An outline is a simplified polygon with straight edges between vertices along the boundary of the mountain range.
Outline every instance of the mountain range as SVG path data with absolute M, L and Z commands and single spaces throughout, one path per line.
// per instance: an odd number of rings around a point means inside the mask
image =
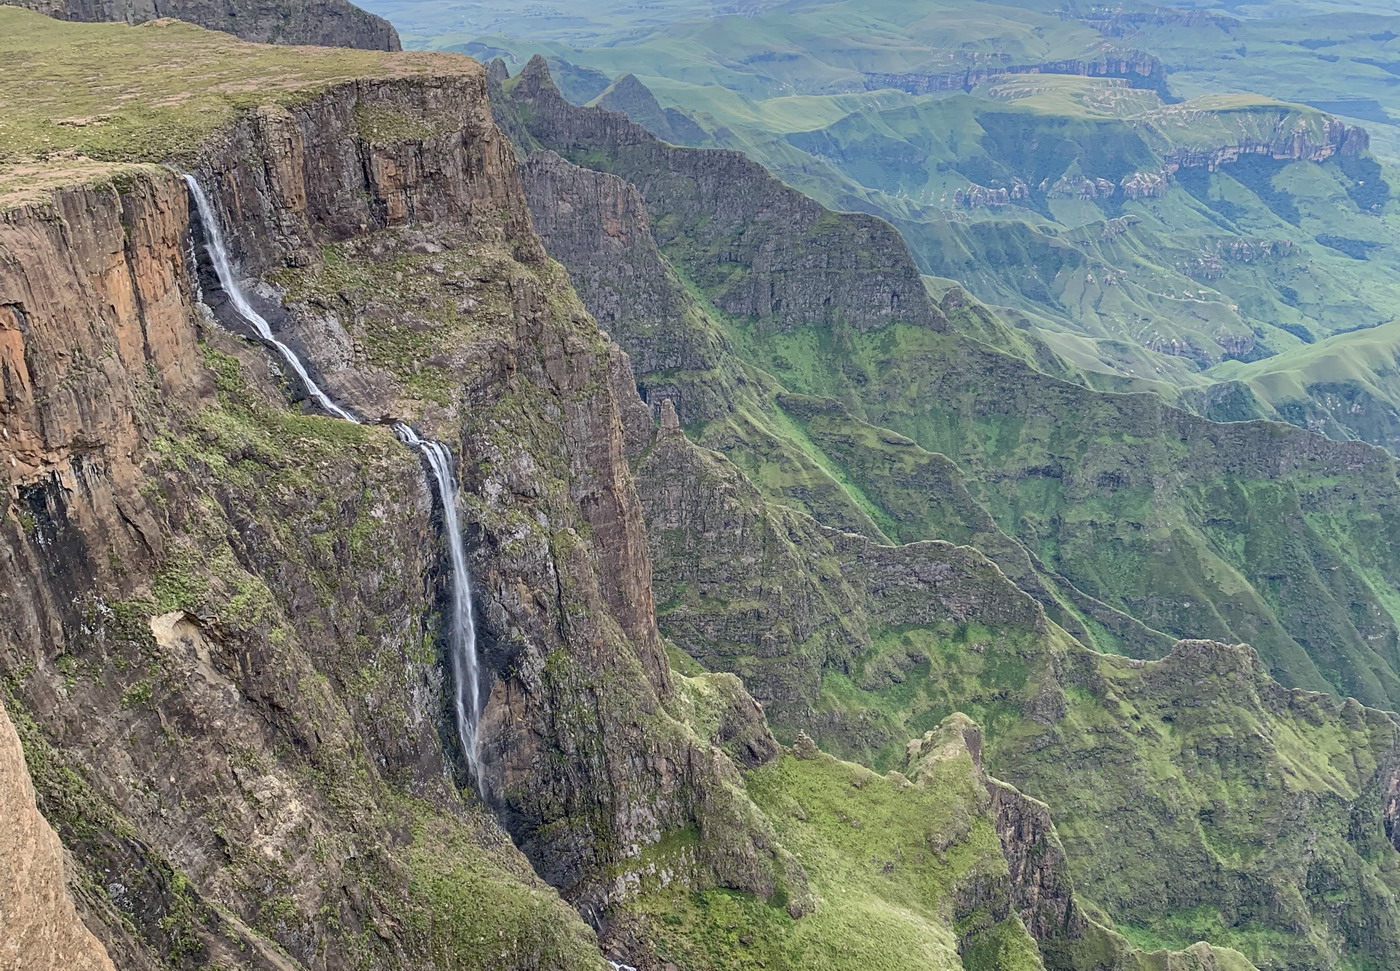
M 1187 34 L 1244 38 L 1242 60 L 1330 50 L 1299 23 L 1382 24 L 1374 11 L 1125 9 L 857 2 L 704 6 L 675 0 L 646 7 L 372 6 L 402 33 L 357 12 L 333 31 L 318 7 L 208 9 L 0 10 L 0 442 L 0 606 L 0 849 L 21 864 L 0 875 L 0 968 L 1029 969 L 1179 971 L 1386 969 L 1400 948 L 1400 518 L 1385 126 L 1318 78 L 1317 95 L 1227 90 L 1253 68 L 1182 67 Z

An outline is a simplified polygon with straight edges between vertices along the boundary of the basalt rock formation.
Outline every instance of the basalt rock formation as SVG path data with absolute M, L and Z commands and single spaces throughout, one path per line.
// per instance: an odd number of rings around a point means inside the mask
M 234 0 L 230 2 L 211 2 L 207 0 L 10 0 L 10 2 L 62 20 L 97 22 L 115 21 L 136 24 L 161 18 L 175 18 L 213 30 L 219 30 L 253 42 L 298 45 L 313 45 L 395 51 L 402 49 L 397 32 L 389 22 L 344 0 Z
M 79 862 L 84 908 L 123 967 L 153 967 L 169 952 L 183 965 L 405 967 L 436 961 L 507 967 L 598 967 L 597 941 L 559 894 L 599 926 L 651 875 L 677 886 L 731 888 L 782 900 L 794 916 L 808 906 L 803 874 L 744 795 L 735 764 L 759 765 L 776 751 L 759 711 L 730 678 L 688 680 L 671 674 L 654 624 L 645 533 L 623 450 L 623 428 L 639 408 L 623 354 L 598 331 L 534 236 L 509 148 L 489 118 L 483 69 L 468 60 L 425 57 L 351 83 L 284 85 L 288 100 L 244 112 L 182 159 L 214 198 L 241 272 L 280 288 L 265 308 L 332 395 L 372 422 L 392 415 L 452 444 L 471 504 L 471 561 L 490 676 L 483 731 L 489 805 L 475 806 L 451 784 L 458 765 L 439 663 L 439 545 L 419 461 L 384 428 L 289 411 L 276 368 L 222 305 L 197 256 L 202 237 L 176 172 L 137 164 L 64 173 L 71 186 L 13 197 L 0 224 L 0 333 L 4 372 L 5 501 L 0 552 L 5 568 L 0 664 L 11 710 L 30 726 L 25 747 L 52 769 L 38 780 L 41 806 Z M 272 50 L 228 44 L 253 76 Z M 160 43 L 208 39 L 191 27 L 166 27 Z M 704 696 L 704 738 L 690 725 Z M 201 282 L 218 319 L 200 309 Z
M 731 151 L 706 152 L 704 172 L 693 166 L 694 150 L 667 145 L 622 114 L 599 108 L 574 108 L 554 89 L 545 60 L 536 56 L 512 82 L 511 99 L 539 107 L 528 123 L 529 134 L 544 146 L 567 156 L 595 148 L 615 157 L 615 173 L 635 185 L 649 205 L 661 198 L 674 200 L 694 212 L 709 214 L 698 246 L 720 245 L 698 283 L 714 290 L 711 300 L 723 311 L 755 319 L 762 330 L 792 330 L 805 322 L 843 320 L 860 330 L 899 320 L 937 328 L 940 315 L 928 304 L 918 272 L 908 259 L 890 263 L 882 259 L 885 253 L 906 251 L 896 231 L 881 219 L 855 216 L 837 221 L 819 204 L 786 187 L 742 154 Z M 726 286 L 725 258 L 724 240 L 758 255 L 749 272 L 735 276 Z M 682 242 L 681 227 L 653 222 L 652 231 L 660 247 Z M 811 240 L 829 233 L 842 234 L 844 246 L 823 248 L 810 245 Z
M 1202 167 L 1212 170 L 1232 163 L 1247 155 L 1259 155 L 1280 161 L 1303 160 L 1319 163 L 1335 156 L 1361 156 L 1370 150 L 1370 135 L 1365 129 L 1328 116 L 1321 119 L 1317 131 L 1284 124 L 1291 120 L 1284 116 L 1275 130 L 1264 137 L 1243 139 L 1237 143 L 1206 148 L 1184 147 L 1168 150 L 1163 156 L 1168 174 L 1183 168 Z M 1165 108 L 1161 113 L 1173 112 L 1173 108 Z
M 1035 64 L 1000 64 L 996 55 L 986 56 L 989 63 L 950 73 L 901 73 L 867 72 L 864 77 L 867 90 L 895 88 L 914 94 L 961 90 L 970 91 L 978 85 L 1002 75 L 1053 74 L 1125 79 L 1133 86 L 1165 92 L 1166 72 L 1162 63 L 1155 57 L 1142 50 L 1109 51 L 1094 60 L 1076 59 Z

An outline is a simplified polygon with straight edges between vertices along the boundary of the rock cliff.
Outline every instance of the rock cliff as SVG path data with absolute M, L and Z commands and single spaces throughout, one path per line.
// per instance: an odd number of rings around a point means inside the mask
M 0 853 L 7 862 L 0 880 L 0 915 L 4 922 L 4 935 L 0 942 L 0 967 L 9 971 L 67 971 L 75 968 L 112 971 L 113 964 L 105 949 L 80 921 L 67 885 L 65 854 L 58 837 L 40 813 L 19 738 L 4 709 L 0 705 L 0 811 L 6 824 L 0 828 Z
M 733 761 L 758 765 L 775 752 L 761 714 L 736 686 L 697 735 L 687 681 L 671 675 L 654 622 L 645 534 L 623 447 L 623 426 L 639 408 L 623 354 L 599 332 L 533 234 L 511 153 L 490 119 L 483 71 L 469 60 L 424 58 L 439 71 L 310 87 L 285 102 L 248 110 L 186 157 L 215 200 L 240 271 L 256 280 L 266 311 L 332 393 L 372 422 L 393 415 L 452 444 L 469 501 L 471 561 L 489 675 L 484 730 L 488 806 L 464 798 L 442 678 L 439 547 L 421 467 L 385 428 L 302 414 L 285 406 L 283 377 L 212 296 L 183 183 L 171 170 L 137 165 L 66 175 L 74 186 L 15 197 L 0 221 L 0 310 L 5 396 L 0 415 L 9 452 L 0 552 L 5 571 L 0 662 L 14 706 L 34 725 L 25 746 L 49 753 L 54 772 L 40 780 L 40 804 L 81 861 L 86 906 L 124 966 L 149 967 L 172 948 L 183 965 L 278 966 L 278 948 L 306 967 L 400 967 L 441 960 L 502 967 L 585 967 L 599 964 L 596 939 L 549 884 L 599 926 L 648 878 L 783 897 L 793 915 L 807 907 L 803 874 L 744 795 Z M 208 318 L 196 301 L 202 276 L 218 317 Z M 254 70 L 265 49 L 228 47 Z
M 889 261 L 885 254 L 908 252 L 895 229 L 877 218 L 858 216 L 837 220 L 816 202 L 787 187 L 740 153 L 724 150 L 706 151 L 703 168 L 694 164 L 694 150 L 666 145 L 621 113 L 569 105 L 553 85 L 544 59 L 536 56 L 511 83 L 510 98 L 530 108 L 529 131 L 541 144 L 566 156 L 593 151 L 605 152 L 614 160 L 610 170 L 633 184 L 650 207 L 666 199 L 673 218 L 651 224 L 656 242 L 664 249 L 673 244 L 688 246 L 700 259 L 693 269 L 696 283 L 712 292 L 711 299 L 723 311 L 755 319 L 760 330 L 790 330 L 803 322 L 841 320 L 862 331 L 896 321 L 937 328 L 942 318 L 927 301 L 918 273 L 909 260 Z M 740 252 L 756 255 L 744 274 L 731 273 L 731 264 Z M 833 233 L 842 236 L 842 246 L 817 246 L 813 241 Z
M 1363 155 L 1369 151 L 1370 135 L 1365 129 L 1326 115 L 1318 117 L 1315 125 L 1298 124 L 1291 112 L 1275 112 L 1261 110 L 1250 113 L 1249 127 L 1254 131 L 1235 142 L 1212 146 L 1177 146 L 1166 148 L 1162 153 L 1168 175 L 1182 168 L 1203 167 L 1213 171 L 1249 155 L 1258 155 L 1281 161 L 1324 161 L 1335 156 L 1345 157 Z M 1169 105 L 1145 119 L 1149 126 L 1166 128 L 1180 123 L 1179 119 L 1184 112 L 1189 120 L 1189 109 Z M 1165 135 L 1164 141 L 1174 140 Z
M 204 0 L 10 0 L 16 4 L 61 20 L 96 22 L 114 21 L 136 24 L 161 18 L 174 18 L 259 43 L 330 46 L 392 51 L 402 49 L 396 29 L 387 21 L 343 0 L 235 0 L 226 4 Z
M 1166 71 L 1164 65 L 1154 56 L 1144 51 L 1124 49 L 1108 51 L 1096 59 L 1075 59 L 1033 64 L 1008 64 L 1004 57 L 994 54 L 982 55 L 987 63 L 951 73 L 898 73 L 868 72 L 864 75 L 866 89 L 896 88 L 915 94 L 957 90 L 970 91 L 978 85 L 1002 75 L 1056 74 L 1125 79 L 1133 86 L 1166 92 Z

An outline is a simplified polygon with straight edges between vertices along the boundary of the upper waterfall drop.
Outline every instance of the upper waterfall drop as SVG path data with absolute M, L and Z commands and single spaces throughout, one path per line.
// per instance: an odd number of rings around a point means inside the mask
M 444 532 L 450 557 L 451 577 L 451 615 L 448 629 L 458 740 L 479 793 L 485 798 L 486 788 L 478 751 L 478 729 L 481 713 L 480 672 L 469 569 L 457 511 L 457 486 L 453 475 L 451 450 L 441 442 L 423 438 L 405 422 L 395 422 L 392 429 L 401 442 L 421 453 L 431 474 L 429 482 L 442 504 Z M 334 401 L 317 385 L 296 353 L 275 337 L 268 321 L 253 308 L 234 272 L 218 217 L 209 199 L 192 174 L 180 172 L 194 202 L 206 238 L 208 254 L 217 279 L 237 313 L 252 326 L 260 339 L 273 347 L 297 375 L 310 397 L 330 415 L 360 425 L 360 419 Z
M 254 329 L 260 338 L 274 347 L 297 375 L 309 395 L 326 411 L 336 417 L 359 424 L 359 419 L 336 403 L 322 391 L 310 376 L 300 359 L 290 348 L 275 337 L 267 320 L 254 309 L 235 277 L 220 224 L 209 200 L 196 179 L 190 173 L 181 173 L 194 200 L 207 240 L 207 247 L 211 262 L 221 285 L 235 309 Z

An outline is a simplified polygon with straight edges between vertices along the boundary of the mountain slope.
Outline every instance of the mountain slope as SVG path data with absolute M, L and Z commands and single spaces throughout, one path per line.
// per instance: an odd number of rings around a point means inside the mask
M 93 22 L 115 21 L 136 24 L 162 18 L 176 18 L 210 29 L 230 33 L 244 40 L 263 43 L 330 46 L 395 51 L 402 49 L 396 29 L 387 21 L 345 0 L 295 0 L 291 3 L 262 0 L 236 0 L 226 3 L 213 3 L 206 0 L 10 0 L 15 4 L 61 20 Z
M 1397 877 L 1384 795 L 1395 767 L 1395 724 L 1389 716 L 1275 684 L 1249 649 L 1188 641 L 1174 646 L 1141 620 L 1179 631 L 1252 623 L 1239 603 L 1248 596 L 1269 625 L 1286 618 L 1323 659 L 1332 642 L 1310 635 L 1325 608 L 1313 598 L 1315 562 L 1353 555 L 1358 541 L 1392 514 L 1396 473 L 1385 455 L 1265 422 L 1218 426 L 1165 408 L 1151 395 L 1101 395 L 1051 379 L 960 335 L 943 315 L 926 308 L 921 327 L 885 321 L 885 304 L 841 304 L 856 278 L 888 279 L 898 271 L 898 250 L 867 251 L 880 231 L 859 217 L 821 216 L 741 159 L 661 146 L 617 116 L 565 104 L 538 61 L 502 90 L 526 139 L 525 187 L 548 248 L 568 265 L 584 298 L 635 357 L 639 383 L 664 416 L 661 436 L 633 449 L 650 530 L 662 630 L 702 665 L 740 673 L 786 738 L 803 731 L 834 751 L 881 768 L 898 768 L 904 740 L 960 710 L 984 724 L 993 770 L 1060 810 L 1069 867 L 1084 895 L 1141 944 L 1183 946 L 1198 938 L 1234 945 L 1260 964 L 1303 969 L 1383 959 L 1396 935 L 1390 887 Z M 816 306 L 824 316 L 794 325 L 784 315 L 789 292 L 769 274 L 771 252 L 810 247 L 785 261 L 810 268 L 796 317 Z M 1129 646 L 1162 660 L 1146 663 L 1092 653 L 1048 620 L 1037 601 L 1049 601 L 1088 643 Z M 1194 531 L 1217 559 L 1165 572 L 1160 565 Z M 1287 540 L 1250 512 L 1271 494 L 1298 519 Z M 1110 505 L 1129 500 L 1148 512 L 1173 504 L 1181 518 L 1171 532 Z M 1333 547 L 1331 535 L 1356 501 L 1379 518 Z M 833 399 L 812 396 L 819 383 L 909 434 L 863 423 Z M 882 524 L 862 537 L 820 525 L 833 509 Z M 717 309 L 748 300 L 756 288 L 774 296 L 757 320 Z M 1051 524 L 1079 545 L 1050 549 L 1026 528 Z M 1220 569 L 1228 557 L 1256 565 L 1258 588 Z M 938 535 L 988 546 L 1001 569 L 973 550 L 929 541 Z M 1090 596 L 1123 581 L 1143 584 L 1143 595 Z M 963 443 L 946 457 L 918 447 L 941 437 Z M 1332 902 L 1296 892 L 1299 885 L 1336 887 Z M 1393 573 L 1376 572 L 1378 604 L 1389 598 Z M 767 213 L 736 226 L 707 213 Z M 781 471 L 806 460 L 814 478 L 795 481 Z M 1058 489 L 1066 497 L 1055 522 L 1044 510 Z M 1182 609 L 1179 581 L 1205 609 Z M 1209 483 L 1236 480 L 1247 501 Z M 694 447 L 679 424 L 723 455 Z M 542 145 L 596 168 L 582 171 Z M 973 308 L 949 302 L 953 322 Z M 1355 575 L 1333 589 L 1352 597 Z M 1008 474 L 1004 461 L 1037 465 Z
M 994 407 L 1061 417 L 1056 438 L 1033 426 L 1021 441 L 1074 452 L 1107 421 L 1174 423 L 1204 442 L 1200 479 L 1229 467 L 1253 490 L 1277 486 L 1275 463 L 1329 480 L 1292 487 L 1316 526 L 1279 557 L 1341 555 L 1345 489 L 1388 535 L 1387 458 L 1273 425 L 1210 426 L 1139 396 L 1099 395 L 1039 373 L 963 334 L 1001 332 L 992 314 L 951 290 L 937 307 L 888 224 L 824 211 L 741 158 L 666 147 L 615 113 L 567 107 L 538 63 L 516 80 L 458 57 L 260 48 L 179 24 L 75 26 L 3 8 L 6 155 L 0 169 L 0 414 L 8 456 L 0 518 L 0 602 L 17 622 L 0 631 L 0 682 L 42 810 L 73 855 L 76 906 L 121 967 L 602 968 L 605 955 L 644 968 L 819 967 L 1246 970 L 1265 963 L 1331 968 L 1394 951 L 1396 723 L 1388 715 L 1275 684 L 1248 649 L 1174 638 L 1141 622 L 1131 596 L 1100 601 L 1077 585 L 1110 569 L 1087 552 L 1049 557 L 996 490 L 1017 430 Z M 441 442 L 460 490 L 483 678 L 479 775 L 457 729 L 443 511 L 419 458 L 389 426 L 402 420 Z M 973 449 L 932 452 L 924 408 L 956 379 Z M 242 290 L 310 378 L 250 339 Z M 1225 503 L 1186 489 L 1167 512 L 1199 525 Z M 901 398 L 877 395 L 865 369 L 905 361 Z M 1060 834 L 1046 805 L 987 774 L 993 766 L 1067 807 Z M 1347 562 L 1384 593 L 1388 562 L 1373 548 Z M 744 682 L 695 660 L 748 677 L 791 747 L 780 747 Z M 1124 812 L 1138 823 L 1121 856 L 1103 835 Z M 1111 488 L 1164 475 L 1160 453 Z M 363 421 L 328 418 L 313 382 Z M 1093 653 L 1098 641 L 1162 659 L 1145 662 Z M 812 740 L 888 770 L 886 775 L 821 754 Z M 1139 454 L 1094 437 L 1096 463 Z M 209 261 L 219 222 L 234 269 Z M 1274 568 L 1271 549 L 1245 549 L 1240 562 Z M 197 212 L 172 161 L 203 187 Z M 577 167 L 541 144 L 636 181 Z M 1181 573 L 1218 598 L 1221 577 Z M 923 442 L 892 430 L 898 408 Z M 599 324 L 636 351 L 635 367 Z
M 0 633 L 0 673 L 42 809 L 74 856 L 77 905 L 121 967 L 602 967 L 600 948 L 645 967 L 676 940 L 673 921 L 650 930 L 657 902 L 738 901 L 758 922 L 784 926 L 819 954 L 841 954 L 868 928 L 809 886 L 838 887 L 857 860 L 828 835 L 790 831 L 814 852 L 811 878 L 765 810 L 792 798 L 839 800 L 855 767 L 761 774 L 782 757 L 757 706 L 732 675 L 673 672 L 653 618 L 648 540 L 627 459 L 651 429 L 620 351 L 599 331 L 533 233 L 513 160 L 488 114 L 485 72 L 466 59 L 279 50 L 240 44 L 187 26 L 72 26 L 0 9 L 10 48 L 26 52 L 0 80 L 16 92 L 0 192 L 0 343 L 8 465 L 0 524 L 1 600 L 15 622 Z M 1018 843 L 997 830 L 1016 797 L 992 795 L 969 750 L 929 773 L 896 810 L 927 819 L 894 835 L 902 853 L 929 855 L 922 835 L 935 832 L 955 864 L 930 858 L 913 929 L 871 883 L 867 899 L 910 947 L 900 960 L 935 954 L 948 967 L 983 967 L 1003 954 L 1041 966 L 1027 923 L 1039 910 L 1076 913 L 1068 879 L 1038 903 L 1016 853 L 1052 840 L 1045 817 Z M 458 455 L 486 676 L 480 799 L 453 725 L 439 512 L 418 459 L 385 424 L 408 420 Z M 205 188 L 251 299 L 328 395 L 367 420 L 357 424 L 314 413 L 315 393 L 254 341 L 230 304 L 232 284 L 203 255 L 214 234 L 165 160 L 179 160 Z M 108 81 L 81 94 L 107 125 L 57 126 L 73 97 L 46 72 L 79 69 Z M 1075 932 L 1126 968 L 1142 959 L 1112 932 L 1074 923 Z M 732 966 L 698 933 L 691 968 Z M 228 85 L 272 76 L 279 86 L 247 100 Z M 35 56 L 58 45 L 87 59 L 60 65 Z M 186 96 L 164 116 L 148 112 L 174 88 Z M 1203 945 L 1191 951 L 1192 967 L 1216 954 Z
M 57 39 L 92 59 L 84 68 L 115 81 L 88 96 L 135 95 L 110 115 L 130 139 L 97 125 L 75 130 L 76 147 L 126 162 L 46 155 L 42 133 L 60 116 L 33 58 L 4 64 L 28 79 L 9 121 L 34 141 L 9 140 L 0 276 L 7 451 L 2 536 L 6 625 L 0 650 L 7 706 L 21 727 L 43 809 L 79 862 L 83 904 L 121 965 L 602 967 L 595 931 L 581 920 L 625 899 L 636 873 L 665 863 L 690 886 L 741 888 L 769 898 L 781 884 L 794 914 L 803 911 L 805 877 L 745 795 L 730 757 L 682 720 L 687 681 L 669 673 L 651 615 L 645 534 L 621 447 L 624 406 L 636 401 L 621 356 L 599 333 L 533 235 L 506 145 L 490 121 L 482 69 L 466 59 L 291 51 L 242 44 L 186 26 L 68 26 L 9 8 L 0 12 L 10 44 L 42 51 Z M 286 341 L 303 352 L 326 389 L 363 416 L 394 415 L 452 443 L 471 494 L 472 557 L 488 676 L 485 806 L 466 788 L 445 684 L 441 552 L 422 466 L 385 426 L 310 415 L 286 404 L 287 381 L 262 348 L 246 343 L 204 264 L 183 180 L 159 161 L 170 145 L 209 188 L 242 272 L 282 281 L 292 305 L 264 304 Z M 758 764 L 776 753 L 757 708 L 736 703 L 711 714 L 711 732 L 750 740 L 743 757 Z M 145 75 L 156 99 L 169 97 L 171 72 L 188 97 L 164 120 L 166 141 L 142 141 L 142 66 L 165 65 L 164 76 Z M 208 91 L 210 58 L 226 78 L 279 78 L 259 104 Z M 316 289 L 334 275 L 334 304 Z
M 735 148 L 832 209 L 875 213 L 900 228 L 925 274 L 959 282 L 984 301 L 1008 307 L 1034 341 L 1062 358 L 1054 373 L 1103 390 L 1152 390 L 1179 406 L 1213 418 L 1281 420 L 1392 449 L 1395 395 L 1362 365 L 1339 377 L 1329 342 L 1352 331 L 1382 327 L 1393 319 L 1397 257 L 1389 232 L 1393 121 L 1386 115 L 1394 41 L 1384 19 L 1354 3 L 1239 8 L 1232 15 L 1147 4 L 1075 9 L 1038 1 L 938 5 L 916 14 L 873 0 L 838 3 L 753 4 L 712 14 L 681 2 L 646 7 L 619 3 L 581 13 L 540 5 L 527 18 L 503 4 L 483 3 L 453 22 L 423 5 L 383 4 L 407 25 L 414 45 L 467 49 L 522 65 L 533 52 L 549 56 L 570 99 L 627 111 L 674 143 Z M 1298 380 L 1236 380 L 1239 365 L 1282 356 L 1272 371 L 1297 370 Z M 610 79 L 624 76 L 629 95 L 602 94 Z M 1365 151 L 1373 128 L 1383 157 Z
M 1332 683 L 1364 700 L 1389 705 L 1396 685 L 1389 543 L 1373 541 L 1393 529 L 1394 466 L 1383 454 L 1362 446 L 1335 445 L 1278 424 L 1217 425 L 1168 409 L 1153 395 L 1104 395 L 1056 380 L 958 334 L 918 286 L 897 237 L 876 220 L 827 214 L 736 155 L 664 147 L 620 117 L 570 106 L 550 88 L 540 60 L 511 87 L 510 96 L 530 106 L 529 132 L 579 161 L 633 179 L 649 210 L 651 231 L 672 265 L 698 293 L 738 359 L 725 369 L 760 401 L 765 417 L 738 403 L 718 420 L 686 412 L 687 390 L 678 396 L 681 420 L 772 492 L 833 525 L 860 527 L 861 518 L 903 523 L 902 540 L 968 536 L 967 505 L 980 506 L 988 524 L 977 532 L 1006 534 L 1038 565 L 1031 571 L 988 549 L 1011 576 L 1032 572 L 1060 590 L 1061 626 L 1106 622 L 1083 614 L 1126 615 L 1164 634 L 1250 641 L 1284 680 L 1316 689 Z M 870 459 L 838 413 L 892 429 L 953 467 L 969 498 L 964 502 L 861 471 Z M 1291 526 L 1276 532 L 1245 503 L 1246 492 L 1270 503 Z M 775 451 L 756 442 L 753 425 L 780 426 L 791 447 Z M 775 261 L 839 283 L 811 286 L 797 273 L 772 274 Z M 1099 629 L 1092 635 L 1128 650 L 1152 650 Z M 796 479 L 789 467 L 806 462 L 816 471 Z M 902 448 L 873 440 L 874 454 Z M 839 407 L 812 402 L 811 395 L 837 400 Z

